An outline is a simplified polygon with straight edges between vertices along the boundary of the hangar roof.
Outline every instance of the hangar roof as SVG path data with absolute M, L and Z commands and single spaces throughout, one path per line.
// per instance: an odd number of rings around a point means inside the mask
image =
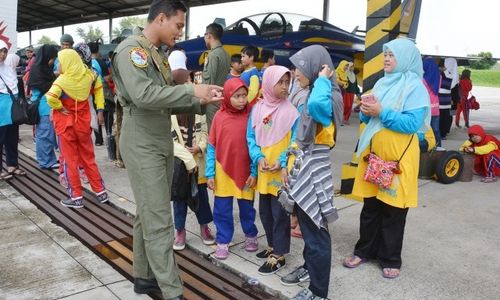
M 75 24 L 100 20 L 111 18 L 122 17 L 147 13 L 152 0 L 79 0 L 75 1 L 61 0 L 39 0 L 35 1 L 29 0 L 18 0 L 17 32 L 20 32 Z M 189 7 L 232 2 L 231 0 L 185 0 L 184 3 Z

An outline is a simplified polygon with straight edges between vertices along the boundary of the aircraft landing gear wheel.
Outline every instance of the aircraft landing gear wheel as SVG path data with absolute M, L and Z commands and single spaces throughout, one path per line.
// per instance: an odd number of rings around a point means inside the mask
M 448 151 L 441 156 L 436 167 L 436 175 L 438 181 L 444 184 L 449 184 L 454 182 L 461 176 L 463 169 L 464 165 L 464 161 L 462 156 L 459 152 L 455 151 Z

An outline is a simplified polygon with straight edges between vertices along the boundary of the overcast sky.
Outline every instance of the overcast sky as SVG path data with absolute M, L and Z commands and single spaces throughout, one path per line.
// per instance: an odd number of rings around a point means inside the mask
M 500 57 L 500 17 L 498 7 L 498 0 L 423 0 L 417 37 L 417 44 L 423 54 L 466 56 L 466 54 L 476 54 L 482 51 L 490 51 L 494 57 Z M 322 10 L 323 0 L 309 0 L 305 1 L 291 0 L 250 0 L 223 4 L 192 8 L 190 18 L 190 37 L 204 34 L 205 26 L 210 23 L 217 17 L 225 18 L 227 26 L 243 17 L 258 13 L 275 11 L 297 13 L 322 18 Z M 359 25 L 359 29 L 365 29 L 367 0 L 330 0 L 329 22 L 348 31 Z M 61 28 L 32 31 L 32 40 L 35 44 L 42 35 L 47 35 L 57 42 L 61 34 Z M 18 47 L 24 47 L 29 44 L 28 33 L 19 33 L 18 38 Z M 100 27 L 108 39 L 108 20 L 88 23 Z M 85 24 L 65 26 L 65 32 L 72 34 L 77 43 L 79 39 L 76 34 L 76 28 Z M 118 25 L 119 19 L 114 19 L 113 24 Z

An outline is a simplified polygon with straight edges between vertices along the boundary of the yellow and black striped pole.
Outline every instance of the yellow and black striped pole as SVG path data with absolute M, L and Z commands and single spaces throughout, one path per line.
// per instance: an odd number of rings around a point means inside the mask
M 363 75 L 363 92 L 371 90 L 377 80 L 383 76 L 383 52 L 382 45 L 396 38 L 400 34 L 399 26 L 401 18 L 401 0 L 368 0 L 367 12 L 367 16 L 364 60 Z
M 399 36 L 399 29 L 401 17 L 401 0 L 367 0 L 367 16 L 363 74 L 363 93 L 369 92 L 373 87 L 377 80 L 383 76 L 383 52 L 382 45 Z M 341 172 L 341 186 L 340 193 L 349 198 L 356 198 L 351 195 L 358 159 L 354 152 L 351 162 L 343 164 Z

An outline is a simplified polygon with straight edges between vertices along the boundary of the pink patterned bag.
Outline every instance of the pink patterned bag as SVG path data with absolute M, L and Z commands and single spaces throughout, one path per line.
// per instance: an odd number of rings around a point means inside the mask
M 391 186 L 394 174 L 400 174 L 399 163 L 403 157 L 410 145 L 412 141 L 414 135 L 412 135 L 409 143 L 398 161 L 386 161 L 381 158 L 371 151 L 371 141 L 370 144 L 370 153 L 365 156 L 364 160 L 368 162 L 363 179 L 382 188 L 387 189 Z
M 395 172 L 399 170 L 398 166 L 398 162 L 394 161 L 387 162 L 382 159 L 373 153 L 369 153 L 365 158 L 368 163 L 364 176 L 364 180 L 386 189 L 391 186 L 394 175 Z

